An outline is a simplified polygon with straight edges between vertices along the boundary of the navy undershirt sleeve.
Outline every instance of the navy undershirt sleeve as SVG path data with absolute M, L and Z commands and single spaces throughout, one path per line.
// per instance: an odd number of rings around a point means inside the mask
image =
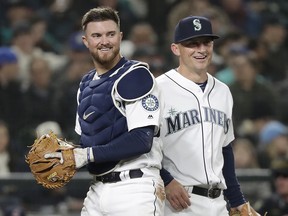
M 143 127 L 134 129 L 128 132 L 113 140 L 105 145 L 96 146 L 92 146 L 95 163 L 98 163 L 112 161 L 118 161 L 132 157 L 138 156 L 145 153 L 149 152 L 151 150 L 154 134 L 154 126 Z
M 174 179 L 173 177 L 166 169 L 162 168 L 160 171 L 160 175 L 163 181 L 165 186 L 166 186 Z
M 222 149 L 223 151 L 224 163 L 223 170 L 223 174 L 226 182 L 227 188 L 224 192 L 224 197 L 225 195 L 228 200 L 231 208 L 232 207 L 236 207 L 246 202 L 242 192 L 240 188 L 240 185 L 236 176 L 235 170 L 234 157 L 233 151 L 231 143 L 230 144 Z

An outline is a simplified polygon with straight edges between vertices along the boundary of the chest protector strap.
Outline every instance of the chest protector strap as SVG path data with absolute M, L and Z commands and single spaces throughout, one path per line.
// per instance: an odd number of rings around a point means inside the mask
M 115 83 L 114 87 L 113 88 L 112 94 L 116 92 L 119 96 L 121 100 L 128 102 L 132 102 L 140 99 L 148 95 L 152 90 L 155 84 L 155 80 L 152 73 L 148 70 L 148 68 L 147 64 L 140 62 L 136 64 L 134 64 L 125 72 L 119 78 Z

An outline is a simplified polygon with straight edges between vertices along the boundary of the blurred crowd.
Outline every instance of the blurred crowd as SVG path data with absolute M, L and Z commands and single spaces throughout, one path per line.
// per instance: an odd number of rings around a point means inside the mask
M 30 170 L 25 161 L 25 155 L 28 150 L 27 146 L 32 144 L 36 138 L 52 129 L 60 136 L 77 143 L 78 138 L 74 131 L 76 108 L 76 94 L 81 77 L 93 68 L 89 52 L 82 43 L 81 20 L 85 12 L 91 8 L 104 5 L 118 9 L 121 20 L 121 26 L 124 36 L 121 46 L 122 54 L 128 58 L 149 62 L 151 71 L 156 77 L 172 67 L 176 67 L 176 60 L 170 50 L 175 25 L 182 18 L 189 15 L 199 15 L 207 17 L 211 20 L 214 33 L 221 37 L 214 43 L 214 55 L 209 72 L 230 87 L 234 101 L 234 125 L 236 137 L 234 148 L 236 168 L 243 169 L 255 168 L 272 169 L 272 162 L 288 155 L 288 36 L 288 1 L 282 0 L 133 0 L 1 0 L 0 7 L 0 176 L 7 175 L 12 172 L 26 172 Z M 286 199 L 284 203 L 288 203 L 288 186 L 287 184 Z M 276 188 L 272 187 L 270 192 L 274 192 Z M 284 179 L 288 182 L 287 173 Z

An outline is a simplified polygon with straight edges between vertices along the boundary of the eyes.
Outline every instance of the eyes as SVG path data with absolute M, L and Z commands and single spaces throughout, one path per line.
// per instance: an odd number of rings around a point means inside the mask
M 213 40 L 209 38 L 207 39 L 202 39 L 192 40 L 194 39 L 186 41 L 185 41 L 181 43 L 182 46 L 192 48 L 196 48 L 202 45 L 209 47 L 210 46 L 213 44 Z
M 113 38 L 116 34 L 116 31 L 112 31 L 107 33 L 104 35 L 109 38 Z M 104 34 L 96 33 L 94 33 L 90 35 L 94 38 L 101 38 Z

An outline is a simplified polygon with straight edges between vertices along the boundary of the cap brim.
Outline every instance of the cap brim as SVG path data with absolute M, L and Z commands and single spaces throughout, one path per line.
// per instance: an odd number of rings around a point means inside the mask
M 216 39 L 221 38 L 217 35 L 213 34 L 204 34 L 200 35 L 196 35 L 182 39 L 178 41 L 174 41 L 174 43 L 179 43 L 192 39 L 202 37 L 209 37 L 213 39 L 213 40 Z

